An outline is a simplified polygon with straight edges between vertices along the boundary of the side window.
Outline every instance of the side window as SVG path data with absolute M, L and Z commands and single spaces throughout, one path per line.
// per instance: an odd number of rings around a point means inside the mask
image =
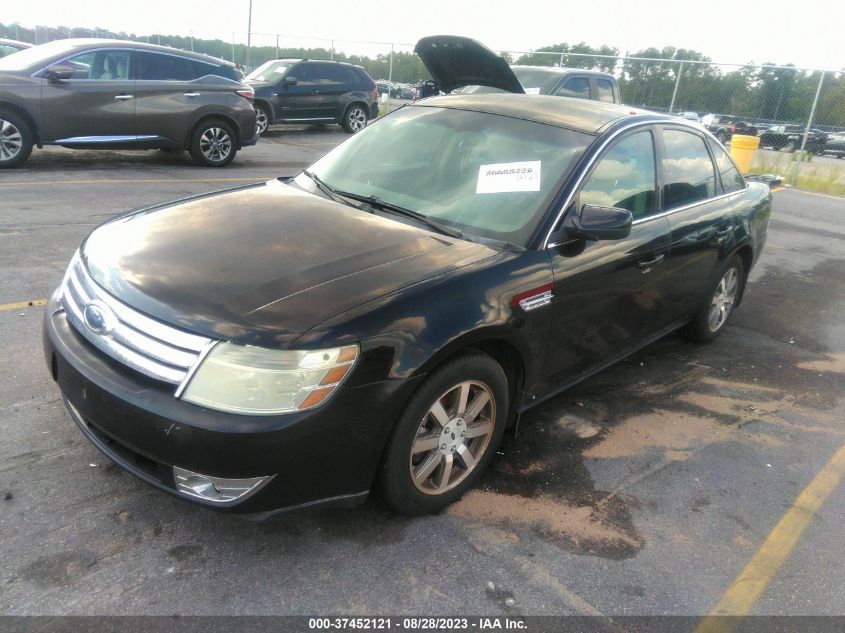
M 316 84 L 317 78 L 315 70 L 316 64 L 301 64 L 294 67 L 288 72 L 287 77 L 293 77 L 297 79 L 297 85 L 311 85 Z
M 344 67 L 337 64 L 321 64 L 319 68 L 319 83 L 322 85 L 330 85 L 347 84 L 352 83 L 348 72 Z
M 605 79 L 597 79 L 596 83 L 598 95 L 598 100 L 613 103 L 614 101 L 614 97 L 612 83 Z
M 656 181 L 655 156 L 652 135 L 648 130 L 634 133 L 617 142 L 601 159 L 580 192 L 580 204 L 622 208 L 631 211 L 635 220 L 649 216 L 656 212 Z
M 572 77 L 574 78 L 567 79 L 562 86 L 556 93 L 557 96 L 575 97 L 576 98 L 590 99 L 589 79 L 585 77 Z
M 216 75 L 221 76 L 220 69 L 216 65 L 194 60 L 189 60 L 190 75 L 190 79 L 197 79 L 209 75 Z
M 722 193 L 730 193 L 741 190 L 745 187 L 745 182 L 735 165 L 728 155 L 723 146 L 710 142 L 711 150 L 715 158 L 717 169 L 720 176 Z
M 112 50 L 102 50 L 80 54 L 65 61 L 75 68 L 73 79 L 113 80 L 129 80 L 129 61 L 130 55 L 129 51 Z
M 666 174 L 666 182 L 664 186 L 664 205 L 668 209 L 693 203 L 715 196 L 715 174 L 713 164 L 702 137 L 686 131 L 669 129 L 663 131 L 663 139 L 666 153 L 664 159 Z
M 192 78 L 192 70 L 190 67 L 190 60 L 180 57 L 169 55 L 146 52 L 140 52 L 138 56 L 140 60 L 140 68 L 138 79 L 143 80 L 187 81 Z

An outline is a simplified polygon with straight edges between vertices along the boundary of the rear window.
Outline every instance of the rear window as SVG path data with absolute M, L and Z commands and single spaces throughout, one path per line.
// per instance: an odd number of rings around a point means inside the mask
M 609 102 L 611 103 L 615 102 L 612 83 L 608 80 L 602 79 L 597 79 L 596 84 L 598 93 L 597 97 L 599 101 Z
M 557 96 L 561 96 L 586 99 L 590 99 L 590 92 L 589 79 L 585 77 L 574 77 L 566 80 L 560 89 L 555 93 Z
M 319 64 L 317 67 L 319 82 L 323 84 L 348 84 L 352 81 L 348 70 L 344 67 L 337 64 Z
M 146 52 L 139 52 L 139 65 L 138 80 L 161 80 L 186 81 L 194 78 L 191 61 L 185 58 L 170 55 Z
M 664 162 L 667 182 L 664 186 L 664 206 L 668 209 L 691 204 L 714 196 L 716 179 L 712 160 L 702 137 L 683 130 L 670 129 L 663 132 L 665 151 Z
M 710 144 L 720 176 L 722 193 L 730 193 L 741 190 L 745 187 L 745 182 L 724 148 L 718 144 L 710 142 Z

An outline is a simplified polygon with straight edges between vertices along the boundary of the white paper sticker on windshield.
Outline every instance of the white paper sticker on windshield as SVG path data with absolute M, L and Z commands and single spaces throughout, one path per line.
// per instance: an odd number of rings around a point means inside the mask
M 540 87 L 536 87 L 534 88 L 525 88 L 525 94 L 540 94 Z
M 483 165 L 479 168 L 479 172 L 476 193 L 531 192 L 540 191 L 541 175 L 541 161 L 528 161 L 524 162 L 518 162 Z

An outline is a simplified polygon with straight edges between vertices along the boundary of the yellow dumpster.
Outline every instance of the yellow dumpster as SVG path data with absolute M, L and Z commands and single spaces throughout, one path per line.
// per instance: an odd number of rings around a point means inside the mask
M 738 135 L 734 134 L 731 139 L 731 155 L 736 164 L 743 175 L 747 175 L 750 169 L 755 150 L 758 148 L 760 140 L 759 137 L 747 135 Z

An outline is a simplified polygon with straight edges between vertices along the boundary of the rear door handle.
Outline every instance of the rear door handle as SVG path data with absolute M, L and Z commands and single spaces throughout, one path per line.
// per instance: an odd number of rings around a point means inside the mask
M 660 262 L 664 259 L 665 255 L 663 254 L 658 254 L 652 260 L 644 261 L 639 261 L 637 264 L 638 267 L 644 271 L 642 272 L 648 272 L 650 269 L 650 267 Z
M 201 93 L 197 92 L 187 92 L 183 94 L 183 96 L 191 98 L 200 96 Z
M 119 95 L 115 95 L 114 99 L 122 101 L 134 99 L 134 95 L 122 94 L 117 94 Z

